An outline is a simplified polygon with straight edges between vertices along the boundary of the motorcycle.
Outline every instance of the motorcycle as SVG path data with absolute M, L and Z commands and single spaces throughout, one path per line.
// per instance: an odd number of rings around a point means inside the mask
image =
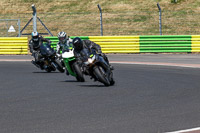
M 84 49 L 83 49 L 81 53 L 81 55 L 83 59 L 84 63 L 85 73 L 86 75 L 90 75 L 91 77 L 91 79 L 93 79 L 102 83 L 106 86 L 110 86 L 115 84 L 115 82 L 113 78 L 113 73 L 108 64 L 103 58 L 103 57 L 96 53 L 96 50 L 90 49 L 92 50 Z
M 40 48 L 40 53 L 42 57 L 41 58 L 37 64 L 32 62 L 35 65 L 41 69 L 46 71 L 47 72 L 56 71 L 56 69 L 62 73 L 65 71 L 62 66 L 59 60 L 58 59 L 57 54 L 56 56 L 56 51 L 52 48 L 51 48 L 50 44 L 45 43 L 41 45 Z
M 83 68 L 82 70 L 81 64 L 79 64 L 74 56 L 74 51 L 73 47 L 65 46 L 64 47 L 62 51 L 62 62 L 64 62 L 65 69 L 66 69 L 69 76 L 69 74 L 71 75 L 75 77 L 76 77 L 77 81 L 82 82 L 84 82 L 85 81 L 83 73 Z

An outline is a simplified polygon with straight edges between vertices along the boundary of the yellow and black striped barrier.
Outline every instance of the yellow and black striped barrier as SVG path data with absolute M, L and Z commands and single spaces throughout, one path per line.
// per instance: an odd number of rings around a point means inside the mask
M 100 45 L 104 53 L 139 53 L 139 36 L 81 36 L 81 37 L 84 41 L 85 39 L 90 40 Z M 56 48 L 56 45 L 58 41 L 58 38 L 56 37 L 46 37 L 48 38 L 53 42 L 52 45 L 52 47 Z M 69 38 L 75 38 L 75 36 L 73 36 Z
M 98 44 L 102 47 L 102 51 L 105 53 L 172 53 L 174 52 L 179 53 L 183 52 L 188 53 L 200 52 L 200 35 L 149 35 L 147 36 L 78 36 L 81 38 L 90 40 Z M 0 37 L 0 54 L 28 54 L 28 38 L 26 37 Z M 44 38 L 49 38 L 53 43 L 52 42 L 52 47 L 56 48 L 56 45 L 58 41 L 58 37 L 46 37 Z M 69 38 L 75 38 L 75 36 L 73 36 Z
M 200 52 L 200 35 L 192 35 L 191 40 L 191 47 L 192 47 L 191 51 L 192 53 L 195 52 Z
M 98 44 L 102 47 L 102 51 L 105 53 L 139 53 L 139 36 L 104 36 L 106 37 L 102 36 L 103 37 L 95 36 L 90 36 L 89 39 L 90 40 Z
M 18 55 L 24 54 L 28 54 L 28 38 L 26 37 L 0 37 L 0 54 L 13 54 L 11 55 L 15 54 L 13 55 L 20 54 Z
M 102 47 L 102 51 L 105 53 L 181 53 L 185 53 L 200 52 L 200 35 L 150 35 L 146 36 L 145 35 L 141 36 L 78 36 L 81 38 L 90 40 L 98 44 Z M 58 37 L 46 37 L 52 40 L 53 42 L 52 46 L 55 48 L 58 41 Z M 73 36 L 69 38 L 73 38 L 76 36 Z

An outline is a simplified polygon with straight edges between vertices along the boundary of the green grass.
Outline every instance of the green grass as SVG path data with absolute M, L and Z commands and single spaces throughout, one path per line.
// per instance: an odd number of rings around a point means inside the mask
M 60 31 L 66 31 L 69 35 L 74 36 L 100 35 L 100 22 L 99 9 L 97 8 L 97 4 L 100 4 L 103 12 L 103 27 L 104 35 L 159 35 L 159 18 L 158 13 L 157 2 L 159 2 L 162 10 L 162 14 L 163 34 L 167 35 L 170 34 L 174 35 L 183 34 L 199 34 L 200 16 L 199 18 L 200 11 L 200 7 L 199 9 L 200 2 L 193 0 L 188 1 L 186 0 L 178 0 L 178 3 L 174 3 L 170 0 L 144 0 L 140 1 L 126 0 L 113 0 L 109 1 L 105 0 L 49 0 L 9 0 L 9 3 L 5 0 L 1 0 L 1 4 L 0 13 L 1 11 L 0 19 L 16 19 L 20 18 L 21 22 L 21 28 L 23 28 L 28 21 L 32 16 L 32 10 L 31 5 L 34 4 L 36 5 L 37 15 L 44 23 L 55 36 Z M 38 20 L 38 31 L 42 32 L 46 32 Z M 32 23 L 31 23 L 23 33 L 28 33 L 32 31 Z M 5 34 L 5 31 L 0 28 L 1 36 Z
M 31 3 L 29 2 L 34 2 L 35 3 L 39 1 L 40 0 L 23 0 L 20 2 Z

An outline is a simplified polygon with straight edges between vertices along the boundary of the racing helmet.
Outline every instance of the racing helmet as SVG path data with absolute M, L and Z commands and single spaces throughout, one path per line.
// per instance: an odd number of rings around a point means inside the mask
M 58 38 L 60 42 L 64 44 L 64 42 L 65 44 L 68 38 L 66 33 L 62 31 L 58 33 Z
M 34 41 L 38 41 L 39 39 L 39 34 L 36 30 L 36 32 L 32 32 L 31 36 L 32 34 L 32 40 Z
M 79 51 L 83 49 L 83 40 L 82 42 L 81 38 L 77 37 L 75 37 L 72 42 L 72 43 L 74 47 L 74 49 Z

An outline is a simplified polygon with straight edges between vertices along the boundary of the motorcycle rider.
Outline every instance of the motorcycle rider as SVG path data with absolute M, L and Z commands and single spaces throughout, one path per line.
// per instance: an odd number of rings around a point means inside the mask
M 82 63 L 82 59 L 80 58 L 82 58 L 80 52 L 81 54 L 81 52 L 84 48 L 88 49 L 92 49 L 96 50 L 97 54 L 101 55 L 105 61 L 106 62 L 106 66 L 107 64 L 112 71 L 114 69 L 109 63 L 107 56 L 103 53 L 102 54 L 101 47 L 99 45 L 89 40 L 82 40 L 81 38 L 77 37 L 75 39 L 74 37 L 72 44 L 73 44 L 75 57 L 77 58 L 78 62 Z
M 59 32 L 57 36 L 59 40 L 58 44 L 57 42 L 56 51 L 57 55 L 59 58 L 61 60 L 61 52 L 65 46 L 70 47 L 72 47 L 72 39 L 67 36 L 66 32 L 60 31 L 62 32 Z M 65 67 L 64 62 L 60 61 L 62 62 L 61 63 L 63 67 Z M 69 75 L 69 73 L 66 68 L 66 74 Z
M 56 52 L 59 57 L 60 57 L 60 51 L 62 51 L 64 46 L 68 45 L 66 46 L 71 47 L 72 47 L 72 43 L 71 45 L 72 41 L 72 39 L 68 37 L 66 33 L 62 31 L 60 32 L 59 32 L 57 36 L 59 40 L 58 44 L 57 42 Z
M 35 59 L 35 61 L 32 61 L 33 64 L 41 68 L 41 70 L 43 66 L 40 65 L 40 60 L 42 56 L 40 52 L 40 46 L 44 43 L 42 42 L 47 42 L 50 46 L 51 42 L 49 39 L 46 39 L 39 35 L 40 34 L 36 31 L 37 32 L 32 32 L 32 38 L 29 42 L 29 47 L 30 51 L 32 54 L 32 55 Z

